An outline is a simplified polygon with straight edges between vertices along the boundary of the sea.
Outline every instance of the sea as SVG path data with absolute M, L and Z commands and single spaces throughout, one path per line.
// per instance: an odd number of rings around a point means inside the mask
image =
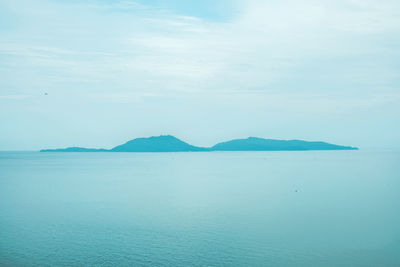
M 217 152 L 143 153 L 70 153 L 0 152 L 0 266 L 400 266 L 400 150 L 385 149 L 361 149 L 354 151 Z

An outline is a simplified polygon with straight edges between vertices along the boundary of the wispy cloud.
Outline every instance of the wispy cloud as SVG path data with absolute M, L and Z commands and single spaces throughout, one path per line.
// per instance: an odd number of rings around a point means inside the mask
M 128 9 L 145 8 L 145 6 L 133 1 L 100 2 L 91 0 L 85 4 L 79 3 L 81 8 L 72 29 L 81 25 L 91 37 L 82 36 L 78 31 L 68 35 L 53 33 L 54 43 L 43 37 L 34 44 L 9 43 L 0 47 L 0 53 L 12 56 L 26 57 L 28 66 L 62 71 L 71 76 L 92 77 L 96 82 L 100 76 L 110 81 L 141 82 L 147 90 L 153 90 L 146 85 L 149 80 L 161 80 L 166 90 L 187 90 L 191 91 L 206 90 L 217 91 L 226 87 L 239 90 L 259 88 L 272 89 L 283 79 L 288 79 L 296 71 L 303 66 L 307 68 L 313 61 L 322 63 L 322 59 L 331 66 L 322 65 L 318 67 L 320 72 L 328 67 L 331 74 L 326 77 L 326 83 L 340 75 L 344 66 L 348 71 L 359 72 L 361 68 L 367 77 L 377 70 L 374 66 L 352 64 L 346 66 L 344 59 L 357 61 L 366 54 L 372 55 L 368 59 L 382 65 L 381 57 L 389 54 L 399 56 L 390 42 L 396 43 L 395 33 L 399 30 L 400 20 L 395 15 L 400 5 L 390 1 L 378 6 L 371 1 L 343 1 L 334 4 L 327 1 L 308 1 L 304 3 L 294 1 L 274 2 L 256 1 L 242 2 L 243 12 L 230 22 L 211 22 L 191 17 L 155 12 L 149 9 L 143 14 L 133 14 L 97 13 L 90 10 L 95 6 L 108 10 L 115 8 Z M 74 8 L 66 6 L 60 18 L 66 22 L 74 12 Z M 44 25 L 55 16 L 51 13 L 44 17 L 41 26 L 45 33 L 53 27 Z M 47 9 L 61 9 L 55 4 L 46 4 Z M 81 40 L 79 46 L 70 40 L 71 36 Z M 356 77 L 344 77 L 350 85 Z M 383 33 L 387 43 L 380 43 Z M 87 21 L 100 22 L 99 25 L 88 23 Z M 280 88 L 280 90 L 296 90 L 292 88 Z M 105 21 L 111 22 L 110 26 L 104 26 Z M 314 78 L 313 73 L 309 71 L 310 78 Z

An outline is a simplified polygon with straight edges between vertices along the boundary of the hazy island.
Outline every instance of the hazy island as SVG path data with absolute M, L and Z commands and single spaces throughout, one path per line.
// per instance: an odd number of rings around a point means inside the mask
M 343 146 L 322 142 L 316 142 L 297 140 L 284 140 L 266 139 L 254 137 L 250 137 L 246 139 L 237 139 L 219 143 L 209 148 L 193 146 L 171 135 L 163 135 L 146 138 L 137 138 L 115 147 L 111 149 L 99 149 L 76 147 L 72 147 L 56 149 L 44 149 L 39 152 L 189 152 L 212 151 L 297 151 L 320 150 L 356 150 L 359 148 L 348 146 Z

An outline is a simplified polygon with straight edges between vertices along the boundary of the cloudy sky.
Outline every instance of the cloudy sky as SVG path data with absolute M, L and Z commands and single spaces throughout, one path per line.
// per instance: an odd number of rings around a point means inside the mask
M 223 140 L 256 136 L 265 138 L 319 140 L 345 145 L 365 147 L 400 147 L 400 2 L 396 0 L 306 0 L 221 0 L 217 1 L 163 0 L 1 0 L 0 6 L 0 150 L 34 150 L 42 148 L 77 146 L 109 148 L 136 137 L 170 134 L 196 145 L 208 146 Z

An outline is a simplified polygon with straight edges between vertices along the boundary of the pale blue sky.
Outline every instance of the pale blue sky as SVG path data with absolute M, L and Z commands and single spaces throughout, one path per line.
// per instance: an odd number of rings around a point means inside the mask
M 333 1 L 321 0 L 296 1 L 254 0 L 193 1 L 185 0 L 86 0 L 63 1 L 37 0 L 1 0 L 0 8 L 0 150 L 34 150 L 45 148 L 76 146 L 109 148 L 133 138 L 163 134 L 170 134 L 196 145 L 207 146 L 223 140 L 253 136 L 282 139 L 321 140 L 339 144 L 366 147 L 400 147 L 400 1 L 344 0 Z

